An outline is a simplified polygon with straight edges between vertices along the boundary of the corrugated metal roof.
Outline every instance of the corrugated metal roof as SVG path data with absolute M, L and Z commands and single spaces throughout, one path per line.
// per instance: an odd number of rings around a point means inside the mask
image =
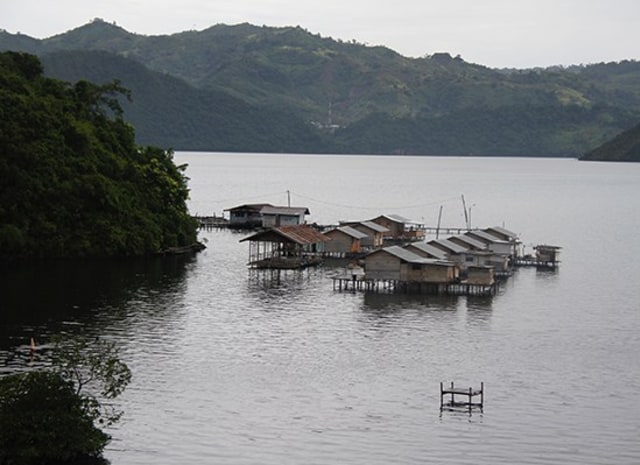
M 474 238 L 467 235 L 458 235 L 456 236 L 452 236 L 448 239 L 453 241 L 458 240 L 463 243 L 471 246 L 477 249 L 485 249 L 487 248 L 486 244 Z
M 368 237 L 367 234 L 357 230 L 352 227 L 348 226 L 340 226 L 338 227 L 333 229 L 332 231 L 339 231 L 355 239 L 362 239 Z M 326 234 L 330 233 L 331 231 L 328 232 L 328 233 L 324 233 Z
M 389 231 L 389 229 L 372 221 L 366 220 L 364 221 L 340 221 L 340 226 L 350 226 L 357 230 L 361 226 L 362 226 L 372 231 L 379 233 L 384 233 Z
M 258 204 L 246 204 L 226 209 L 223 211 L 228 211 L 247 210 L 258 212 L 263 208 L 266 206 L 271 206 L 271 204 L 265 203 L 262 203 Z
M 485 231 L 489 232 L 494 231 L 501 235 L 507 236 L 508 237 L 512 240 L 517 240 L 519 236 L 515 233 L 499 226 L 492 226 L 494 227 L 487 228 Z
M 505 243 L 507 242 L 485 231 L 479 230 L 475 230 L 467 233 L 464 235 L 475 237 L 479 239 L 488 243 Z
M 459 254 L 466 252 L 468 249 L 446 239 L 439 239 L 435 240 L 429 241 L 429 244 L 438 244 L 450 251 L 454 253 Z
M 385 214 L 380 216 L 383 217 L 395 222 L 405 224 L 414 224 L 418 223 L 414 221 L 396 214 Z
M 311 214 L 310 213 L 309 209 L 306 207 L 294 207 L 278 206 L 266 205 L 259 211 L 264 215 L 283 215 L 298 216 Z
M 446 253 L 440 249 L 431 245 L 427 243 L 421 242 L 415 242 L 406 246 L 405 248 L 411 250 L 411 248 L 415 248 L 420 250 L 439 259 L 446 259 L 447 257 Z
M 390 231 L 389 230 L 389 229 L 385 227 L 371 221 L 362 221 L 357 224 L 360 224 L 376 232 L 382 233 Z
M 286 237 L 290 238 L 293 241 L 301 245 L 311 244 L 330 241 L 330 239 L 312 227 L 305 225 L 292 225 L 288 226 L 283 226 L 274 228 Z
M 270 228 L 256 233 L 240 240 L 240 242 L 248 241 L 267 242 L 286 242 L 295 243 L 301 245 L 307 245 L 329 241 L 330 239 L 315 229 L 307 225 L 291 225 L 287 226 L 283 226 Z
M 431 259 L 425 258 L 399 246 L 389 246 L 371 253 L 370 255 L 377 253 L 387 253 L 392 255 L 407 263 L 427 265 L 446 266 L 455 266 L 454 263 L 436 259 Z
M 429 263 L 429 259 L 422 257 L 414 253 L 399 246 L 390 246 L 382 249 L 383 251 L 393 255 L 399 258 L 404 261 L 411 263 Z

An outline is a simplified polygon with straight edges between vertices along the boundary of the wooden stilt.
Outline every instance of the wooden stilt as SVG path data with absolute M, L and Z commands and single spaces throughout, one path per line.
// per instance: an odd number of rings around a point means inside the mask
M 440 406 L 441 410 L 446 409 L 450 409 L 463 408 L 468 409 L 470 413 L 474 407 L 478 407 L 482 412 L 484 404 L 484 384 L 482 381 L 478 390 L 471 387 L 467 389 L 463 388 L 456 388 L 453 381 L 450 383 L 450 387 L 444 388 L 442 381 L 440 384 Z M 467 397 L 465 401 L 456 400 L 456 396 L 462 396 Z M 447 395 L 450 395 L 450 400 L 445 403 L 443 398 Z M 474 397 L 480 397 L 480 402 L 474 402 Z

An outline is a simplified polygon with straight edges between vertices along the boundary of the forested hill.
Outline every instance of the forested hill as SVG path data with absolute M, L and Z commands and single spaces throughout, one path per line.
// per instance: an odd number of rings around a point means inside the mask
M 196 242 L 196 224 L 187 211 L 188 190 L 182 167 L 176 167 L 169 152 L 158 148 L 136 146 L 133 128 L 124 121 L 116 97 L 124 91 L 115 82 L 100 86 L 82 80 L 73 85 L 43 76 L 41 65 L 36 56 L 12 52 L 0 53 L 0 218 L 0 262 L 19 258 L 105 257 L 153 254 L 177 247 L 190 246 Z
M 149 100 L 157 103 L 170 97 L 142 84 L 148 95 L 134 89 L 134 107 L 128 109 L 147 140 L 180 149 L 187 143 L 209 150 L 245 150 L 226 130 L 206 137 L 212 126 L 218 126 L 229 115 L 229 131 L 240 126 L 246 133 L 245 144 L 250 143 L 256 150 L 277 151 L 278 144 L 268 145 L 272 138 L 293 141 L 284 151 L 338 151 L 346 153 L 378 153 L 578 156 L 640 122 L 640 62 L 628 62 L 529 70 L 495 70 L 443 53 L 434 53 L 418 59 L 404 57 L 387 48 L 333 40 L 309 33 L 300 27 L 272 28 L 242 24 L 233 26 L 217 25 L 202 31 L 190 31 L 164 36 L 135 35 L 113 24 L 99 20 L 42 41 L 0 31 L 0 48 L 25 50 L 42 56 L 51 75 L 66 73 L 68 79 L 87 75 L 99 60 L 105 60 L 104 73 L 118 79 L 126 67 L 143 81 L 143 68 L 133 68 L 133 61 L 163 76 L 182 80 L 191 87 L 180 86 L 180 91 L 198 98 L 175 98 L 170 105 L 177 118 L 152 125 L 142 119 L 153 116 L 135 106 Z M 208 97 L 231 103 L 230 96 L 242 102 L 250 115 L 269 110 L 269 116 L 250 119 L 227 111 L 232 105 L 212 105 L 206 114 L 197 118 L 199 124 L 181 123 L 188 113 L 201 114 L 196 102 Z M 117 63 L 106 55 L 45 55 L 72 50 L 109 52 L 130 61 Z M 267 131 L 269 140 L 262 139 L 259 127 L 274 119 L 284 123 Z M 74 75 L 66 68 L 69 60 L 73 62 Z M 158 75 L 146 74 L 145 79 L 159 80 Z M 201 119 L 212 121 L 208 129 Z M 316 133 L 306 132 L 311 123 Z M 291 132 L 301 136 L 291 139 Z M 286 127 L 295 129 L 287 134 Z
M 620 134 L 611 140 L 584 155 L 580 160 L 595 161 L 613 161 L 636 162 L 640 162 L 640 124 Z
M 139 62 L 110 53 L 98 51 L 62 51 L 43 55 L 41 59 L 47 74 L 66 81 L 74 82 L 81 79 L 103 84 L 117 78 L 123 87 L 131 91 L 131 101 L 120 99 L 124 112 L 124 116 L 136 129 L 137 143 L 183 150 L 203 151 L 210 150 L 223 151 L 270 152 L 323 151 L 327 147 L 318 132 L 289 111 L 252 104 L 222 91 L 195 88 L 184 81 L 166 74 L 151 71 Z

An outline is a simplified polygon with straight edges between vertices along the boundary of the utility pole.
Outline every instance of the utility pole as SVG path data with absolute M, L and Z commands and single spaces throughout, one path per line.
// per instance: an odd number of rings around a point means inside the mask
M 461 195 L 464 213 L 466 227 L 468 231 L 470 228 L 469 220 L 466 205 L 464 195 Z

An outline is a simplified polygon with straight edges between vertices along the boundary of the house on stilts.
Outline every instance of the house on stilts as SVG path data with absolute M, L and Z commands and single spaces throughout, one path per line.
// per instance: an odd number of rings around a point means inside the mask
M 249 242 L 249 257 L 248 264 L 251 268 L 264 269 L 298 269 L 316 265 L 321 263 L 321 257 L 325 250 L 325 243 L 331 239 L 308 225 L 291 225 L 267 228 L 240 240 L 240 242 Z

